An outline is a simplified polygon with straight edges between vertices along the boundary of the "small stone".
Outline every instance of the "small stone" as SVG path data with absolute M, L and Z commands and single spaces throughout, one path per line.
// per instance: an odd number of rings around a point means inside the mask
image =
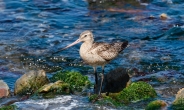
M 40 92 L 44 98 L 51 98 L 56 97 L 54 96 L 59 94 L 60 95 L 67 94 L 71 93 L 70 86 L 69 84 L 59 80 L 54 83 L 50 83 L 45 85 L 38 90 L 39 94 Z
M 0 98 L 5 97 L 7 97 L 9 94 L 9 88 L 7 84 L 2 80 L 0 80 Z
M 163 13 L 160 15 L 160 19 L 162 20 L 166 20 L 168 18 L 167 14 Z
M 50 89 L 54 84 L 55 83 L 50 83 L 45 85 L 38 91 L 41 92 L 48 92 Z
M 151 16 L 148 17 L 148 19 L 155 19 L 155 17 L 151 15 Z
M 155 100 L 157 101 L 153 101 L 148 104 L 145 110 L 166 110 L 167 104 L 167 103 L 161 100 Z

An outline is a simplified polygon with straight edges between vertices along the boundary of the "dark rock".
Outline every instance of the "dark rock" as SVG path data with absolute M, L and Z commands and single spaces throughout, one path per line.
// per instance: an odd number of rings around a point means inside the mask
M 152 99 L 156 97 L 157 95 L 157 94 L 153 87 L 149 84 L 145 82 L 140 81 L 138 82 L 134 82 L 132 83 L 128 86 L 119 92 L 117 93 L 111 93 L 105 94 L 107 93 L 102 93 L 100 96 L 96 94 L 91 95 L 89 98 L 90 101 L 94 103 L 100 104 L 101 106 L 105 105 L 104 106 L 108 104 L 110 106 L 118 107 L 119 106 L 124 106 L 126 103 L 126 105 L 132 103 L 130 102 L 144 101 L 142 100 Z
M 104 78 L 103 89 L 102 87 L 102 92 L 110 92 L 112 93 L 119 92 L 125 88 L 127 84 L 128 83 L 130 78 L 126 69 L 119 67 L 120 68 L 116 68 L 116 69 L 109 72 L 110 73 L 105 74 Z

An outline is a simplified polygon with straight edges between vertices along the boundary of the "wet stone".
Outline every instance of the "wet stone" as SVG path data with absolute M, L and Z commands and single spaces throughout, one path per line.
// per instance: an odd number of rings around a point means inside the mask
M 0 98 L 5 97 L 7 97 L 9 94 L 9 88 L 7 84 L 2 80 L 0 80 Z
M 146 110 L 165 110 L 167 106 L 167 103 L 165 101 L 161 100 L 156 100 L 151 102 L 150 102 L 145 109 Z
M 172 108 L 176 110 L 184 110 L 184 88 L 183 88 L 179 90 L 176 95 L 176 98 L 172 104 Z
M 113 70 L 106 74 L 105 75 L 104 81 L 104 85 L 102 89 L 102 92 L 113 92 L 111 93 L 119 92 L 125 88 L 127 84 L 128 83 L 130 78 L 126 69 L 120 67 L 118 68 L 117 68 Z
M 55 94 L 69 94 L 70 93 L 69 84 L 59 80 L 53 83 L 50 83 L 45 85 L 38 90 L 39 93 L 50 93 L 54 95 Z
M 17 95 L 31 94 L 33 93 L 38 89 L 44 85 L 48 83 L 49 83 L 49 81 L 46 75 L 44 70 L 35 71 L 37 70 L 34 70 L 30 71 L 25 74 L 18 79 L 15 84 L 15 88 L 14 91 L 15 95 L 19 94 Z

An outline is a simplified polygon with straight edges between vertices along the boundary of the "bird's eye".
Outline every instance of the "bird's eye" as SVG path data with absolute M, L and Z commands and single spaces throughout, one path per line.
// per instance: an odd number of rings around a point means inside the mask
M 83 36 L 86 37 L 87 37 L 87 35 Z

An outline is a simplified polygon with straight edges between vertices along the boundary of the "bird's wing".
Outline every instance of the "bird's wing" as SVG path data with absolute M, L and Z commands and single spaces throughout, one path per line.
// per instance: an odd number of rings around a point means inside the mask
M 91 49 L 90 50 L 91 52 L 98 55 L 107 61 L 109 61 L 115 58 L 121 50 L 119 49 L 121 48 L 117 48 L 121 46 L 118 46 L 116 47 L 117 44 L 113 43 L 114 44 L 102 43 L 98 42 L 100 43 L 94 43 Z

